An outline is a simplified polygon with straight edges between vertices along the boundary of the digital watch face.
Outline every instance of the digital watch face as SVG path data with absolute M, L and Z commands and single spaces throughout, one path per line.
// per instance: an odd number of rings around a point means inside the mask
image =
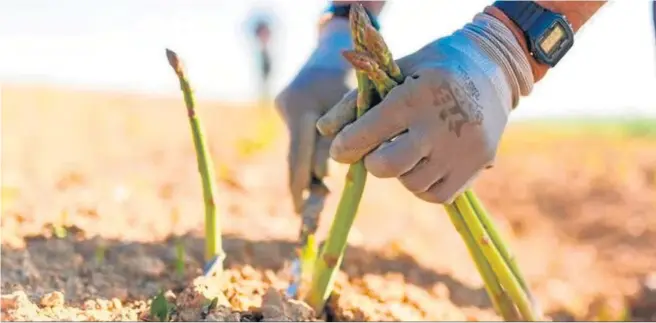
M 546 33 L 542 39 L 538 44 L 543 53 L 548 56 L 552 56 L 556 50 L 561 47 L 562 42 L 566 40 L 566 32 L 563 26 L 557 21 Z

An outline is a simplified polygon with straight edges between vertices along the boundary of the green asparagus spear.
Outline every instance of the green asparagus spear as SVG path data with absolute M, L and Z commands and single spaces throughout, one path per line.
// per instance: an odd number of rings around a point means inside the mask
M 199 172 L 201 177 L 205 210 L 205 259 L 207 263 L 214 263 L 212 271 L 219 274 L 223 271 L 223 259 L 226 257 L 222 247 L 220 220 L 216 207 L 216 187 L 213 162 L 206 143 L 204 133 L 198 116 L 195 109 L 195 102 L 192 89 L 186 77 L 183 65 L 176 53 L 169 49 L 166 49 L 166 55 L 169 63 L 178 77 L 181 89 L 183 93 L 195 148 Z
M 331 294 L 336 273 L 339 269 L 346 247 L 348 234 L 355 218 L 365 185 L 367 173 L 362 160 L 349 167 L 343 192 L 339 202 L 336 214 L 327 238 L 317 260 L 310 291 L 308 295 L 307 302 L 319 316 L 323 312 L 325 304 Z M 356 105 L 356 117 L 362 116 L 371 105 L 373 90 L 372 83 L 364 72 L 356 72 L 358 87 L 358 95 Z M 353 6 L 361 10 L 350 10 L 350 16 L 351 30 L 355 49 L 365 50 L 362 44 L 364 38 L 363 29 L 356 27 L 371 23 L 361 7 Z

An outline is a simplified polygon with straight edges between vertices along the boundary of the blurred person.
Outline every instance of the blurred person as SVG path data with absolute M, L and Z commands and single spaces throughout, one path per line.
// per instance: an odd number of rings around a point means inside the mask
M 449 203 L 471 183 L 483 169 L 492 167 L 500 138 L 504 131 L 510 114 L 517 106 L 521 97 L 530 95 L 534 84 L 542 80 L 549 69 L 554 67 L 573 45 L 574 35 L 606 2 L 600 1 L 497 1 L 484 8 L 461 28 L 426 45 L 414 53 L 396 60 L 407 79 L 362 117 L 355 120 L 356 89 L 348 92 L 346 77 L 351 68 L 341 55 L 342 50 L 352 49 L 348 15 L 352 1 L 333 1 L 320 22 L 317 47 L 293 80 L 276 98 L 276 107 L 287 124 L 291 139 L 288 157 L 290 189 L 296 211 L 303 212 L 305 192 L 327 175 L 327 161 L 330 155 L 336 162 L 351 164 L 363 158 L 368 172 L 379 178 L 397 178 L 408 190 L 421 199 L 433 203 Z M 361 1 L 375 26 L 385 2 Z
M 654 35 L 656 38 L 656 0 L 653 0 L 652 3 L 652 14 L 654 30 Z
M 253 34 L 257 43 L 257 57 L 259 65 L 260 89 L 260 99 L 265 102 L 269 97 L 269 83 L 272 63 L 269 45 L 271 37 L 271 29 L 269 21 L 263 17 L 256 20 L 253 29 Z

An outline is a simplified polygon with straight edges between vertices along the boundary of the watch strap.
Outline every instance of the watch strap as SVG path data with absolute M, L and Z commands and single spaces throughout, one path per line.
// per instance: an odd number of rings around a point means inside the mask
M 523 30 L 528 30 L 535 22 L 535 21 L 547 10 L 533 1 L 495 1 L 494 6 L 500 9 L 516 24 Z

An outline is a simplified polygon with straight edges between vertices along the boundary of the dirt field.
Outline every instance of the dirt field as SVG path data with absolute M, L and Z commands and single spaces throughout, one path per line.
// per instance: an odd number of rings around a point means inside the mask
M 180 96 L 165 98 L 74 91 L 64 89 L 2 85 L 2 320 L 149 320 L 149 300 L 160 291 L 169 291 L 182 306 L 175 320 L 281 320 L 279 309 L 290 319 L 307 319 L 306 306 L 283 299 L 274 291 L 286 288 L 286 271 L 300 223 L 292 211 L 286 188 L 286 131 L 271 110 L 229 109 L 208 101 L 199 104 L 220 179 L 220 204 L 227 255 L 226 304 L 207 314 L 194 307 L 189 287 L 201 271 L 203 214 L 200 182 L 184 107 Z M 656 320 L 656 136 L 590 127 L 586 132 L 556 127 L 547 133 L 545 126 L 512 124 L 500 149 L 496 167 L 486 172 L 474 187 L 497 221 L 546 313 L 554 320 L 592 320 L 611 319 Z M 464 246 L 441 207 L 424 203 L 407 194 L 397 182 L 370 177 L 337 286 L 338 297 L 333 300 L 333 320 L 496 320 L 480 280 Z M 346 167 L 335 164 L 328 183 L 333 191 L 320 226 L 321 237 L 328 230 L 341 189 Z M 174 269 L 174 235 L 182 235 L 187 254 L 185 276 L 179 278 Z M 57 239 L 54 227 L 67 226 L 67 237 Z

